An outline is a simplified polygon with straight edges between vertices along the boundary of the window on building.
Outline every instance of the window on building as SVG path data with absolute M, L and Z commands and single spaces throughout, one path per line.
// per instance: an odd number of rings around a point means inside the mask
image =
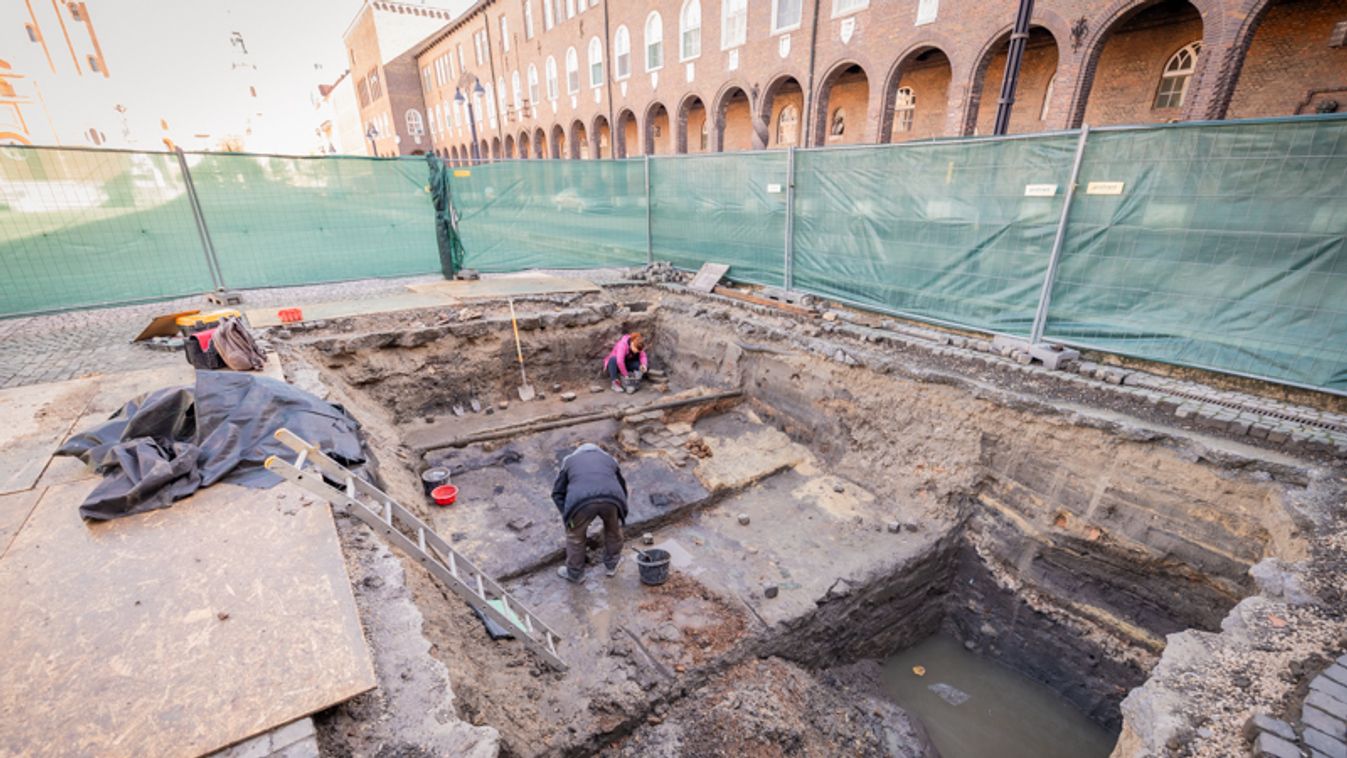
M 680 15 L 680 60 L 684 61 L 697 58 L 700 54 L 701 30 L 701 11 L 700 0 L 685 0 Z
M 1046 88 L 1040 112 L 1040 121 L 1047 121 L 1050 104 L 1053 96 L 1055 85 L 1056 76 L 1055 74 L 1050 78 Z
M 544 30 L 546 31 L 551 29 L 555 23 L 553 13 L 553 0 L 542 0 L 543 5 L 544 25 Z
M 91 54 L 87 56 L 88 65 L 92 73 L 101 73 L 101 69 L 99 59 Z
M 699 148 L 704 151 L 708 149 L 709 139 L 709 118 L 704 118 L 701 125 L 699 136 Z
M 800 24 L 801 16 L 802 0 L 772 0 L 772 30 L 773 34 L 784 32 L 797 28 Z
M 521 83 L 521 77 L 517 70 L 512 73 L 511 80 L 511 86 L 515 111 L 521 119 L 525 115 L 523 107 L 523 95 Z
M 580 77 L 577 51 L 573 46 L 567 49 L 565 61 L 568 87 L 568 94 L 576 94 L 580 88 Z
M 646 71 L 652 71 L 662 68 L 663 64 L 662 31 L 662 20 L 659 12 L 651 12 L 647 18 L 644 29 L 645 33 Z
M 534 38 L 534 26 L 532 8 L 533 0 L 523 0 L 522 5 L 522 11 L 524 28 L 524 32 L 526 40 Z
M 554 6 L 553 11 L 557 24 L 559 24 L 568 18 L 563 0 L 551 0 Z
M 528 85 L 528 93 L 529 101 L 535 115 L 537 106 L 540 100 L 539 91 L 539 82 L 537 70 L 535 65 L 530 64 L 527 75 Z
M 432 87 L 431 82 L 430 66 L 424 66 L 421 70 L 421 78 L 423 86 L 423 92 L 429 93 Z
M 722 36 L 721 47 L 726 50 L 743 45 L 746 39 L 747 17 L 747 0 L 722 0 Z
M 867 8 L 869 4 L 869 0 L 833 0 L 833 17 L 847 14 Z
M 362 108 L 366 107 L 370 104 L 370 99 L 368 85 L 366 80 L 362 78 L 357 82 L 357 92 L 359 101 Z
M 458 69 L 460 72 L 464 70 L 465 63 L 463 49 L 462 45 L 458 43 L 457 47 L 457 51 Z
M 496 90 L 499 101 L 502 118 L 509 119 L 510 113 L 508 98 L 508 92 L 505 85 L 505 78 L 503 76 L 498 77 Z
M 598 37 L 595 36 L 590 39 L 588 47 L 588 55 L 587 59 L 589 71 L 589 82 L 591 87 L 599 87 L 603 82 L 603 47 L 602 43 Z
M 369 73 L 370 89 L 370 95 L 372 100 L 378 100 L 382 95 L 382 90 L 377 69 Z
M 622 80 L 627 79 L 631 72 L 630 60 L 631 46 L 629 29 L 623 24 L 615 31 L 614 40 L 615 79 Z
M 915 95 L 913 89 L 909 87 L 901 87 L 896 91 L 894 110 L 894 132 L 905 133 L 912 130 L 915 111 Z
M 555 101 L 559 98 L 558 81 L 558 70 L 556 61 L 554 57 L 550 56 L 546 59 L 545 69 L 547 92 L 547 96 L 550 101 Z
M 473 34 L 476 64 L 480 65 L 484 64 L 487 59 L 488 54 L 486 40 L 486 34 L 485 30 L 479 30 Z
M 503 14 L 499 20 L 501 40 L 501 48 L 503 53 L 508 53 L 510 49 L 510 42 L 507 19 Z
M 405 118 L 407 133 L 414 138 L 419 137 L 425 133 L 423 118 L 420 112 L 415 109 L 408 109 L 405 113 Z
M 844 108 L 838 107 L 833 112 L 829 124 L 829 135 L 834 137 L 843 136 L 845 132 L 846 124 L 846 112 Z
M 25 30 L 31 42 L 37 43 L 36 42 L 40 41 L 40 36 L 36 28 L 31 24 L 25 24 Z
M 484 89 L 485 108 L 490 126 L 494 128 L 497 124 L 497 112 L 493 87 L 491 84 L 487 84 Z M 481 103 L 479 99 L 479 108 Z
M 567 18 L 573 17 L 576 13 L 576 4 L 575 0 L 566 0 L 566 10 Z
M 1198 56 L 1200 52 L 1200 40 L 1185 46 L 1172 55 L 1166 64 L 1159 83 L 1153 107 L 1157 109 L 1166 108 L 1177 108 L 1183 106 L 1190 80 L 1195 70 Z
M 791 146 L 797 144 L 799 131 L 799 110 L 792 104 L 787 104 L 781 111 L 778 117 L 777 132 L 777 143 L 781 146 Z
M 426 119 L 429 133 L 432 139 L 433 140 L 438 138 L 437 117 L 436 119 L 437 111 L 434 109 L 428 110 Z

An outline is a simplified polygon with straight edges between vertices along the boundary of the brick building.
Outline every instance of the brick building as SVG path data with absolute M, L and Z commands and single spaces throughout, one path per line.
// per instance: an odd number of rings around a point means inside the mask
M 451 161 L 470 160 L 476 150 L 483 158 L 602 157 L 880 142 L 990 133 L 1017 2 L 1011 0 L 701 0 L 481 0 L 413 49 L 431 149 Z M 1009 130 L 1023 132 L 1101 125 L 1327 112 L 1347 106 L 1347 0 L 1037 0 Z

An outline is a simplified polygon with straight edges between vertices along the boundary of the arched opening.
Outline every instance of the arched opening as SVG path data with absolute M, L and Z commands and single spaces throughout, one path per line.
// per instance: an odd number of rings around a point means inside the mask
M 619 158 L 633 157 L 640 154 L 642 148 L 639 137 L 639 131 L 634 113 L 630 110 L 625 109 L 617 115 L 616 154 Z
M 566 146 L 567 141 L 565 132 L 561 125 L 555 125 L 552 130 L 551 147 L 551 158 L 556 159 L 567 157 Z
M 785 76 L 773 82 L 764 92 L 760 110 L 766 118 L 767 136 L 766 145 L 772 148 L 803 147 L 804 95 L 803 90 L 798 80 L 791 76 Z
M 814 144 L 819 145 L 857 144 L 866 140 L 866 124 L 869 101 L 869 80 L 865 70 L 858 65 L 845 63 L 837 66 L 824 78 L 820 86 L 814 125 Z
M 1195 7 L 1185 0 L 1164 0 L 1144 7 L 1120 19 L 1101 36 L 1092 80 L 1082 83 L 1083 119 L 1093 126 L 1136 123 L 1161 123 L 1182 119 L 1193 101 L 1195 76 L 1203 30 L 1201 16 Z
M 610 126 L 606 117 L 600 115 L 595 118 L 593 130 L 597 141 L 594 150 L 594 158 L 601 159 L 605 157 L 612 157 L 612 138 Z
M 709 150 L 707 111 L 700 97 L 693 95 L 685 98 L 679 107 L 676 151 L 680 153 L 703 153 Z
M 647 110 L 644 141 L 645 153 L 652 155 L 673 153 L 673 141 L 667 109 L 660 103 L 654 103 Z
M 880 141 L 893 143 L 943 136 L 948 109 L 948 93 L 952 75 L 952 67 L 948 56 L 939 48 L 927 47 L 909 53 L 896 66 L 886 91 L 886 102 L 880 125 Z
M 507 135 L 504 144 L 504 157 L 507 159 L 511 159 L 515 158 L 515 143 L 513 135 Z
M 457 147 L 453 147 L 450 151 L 450 158 L 449 158 L 451 165 L 459 165 L 459 153 Z
M 534 157 L 538 159 L 542 159 L 546 157 L 546 137 L 543 129 L 540 127 L 535 130 L 533 142 Z
M 502 144 L 499 137 L 494 137 L 491 142 L 491 158 L 493 161 L 500 160 L 502 156 Z
M 1230 118 L 1260 117 L 1347 111 L 1347 46 L 1330 47 L 1323 42 L 1331 38 L 1336 24 L 1347 21 L 1347 4 L 1340 0 L 1271 0 L 1256 23 L 1227 113 Z
M 736 86 L 728 89 L 722 93 L 715 115 L 714 129 L 717 136 L 716 149 L 721 152 L 742 151 L 753 149 L 753 130 L 751 102 L 744 90 Z
M 518 151 L 520 159 L 527 159 L 531 157 L 530 152 L 530 138 L 528 132 L 520 132 L 518 143 Z
M 1043 26 L 1032 27 L 1024 50 L 1014 95 L 1015 100 L 1007 133 L 1023 133 L 1048 129 L 1049 104 L 1055 89 L 1055 78 L 1059 57 L 1057 42 L 1051 33 Z M 971 124 L 973 134 L 989 135 L 994 132 L 997 106 L 1006 66 L 1010 35 L 1008 30 L 989 47 L 975 76 L 974 92 L 970 99 L 971 109 L 966 124 Z
M 570 139 L 570 157 L 574 159 L 580 159 L 590 157 L 589 151 L 587 131 L 583 122 L 576 120 L 572 125 Z

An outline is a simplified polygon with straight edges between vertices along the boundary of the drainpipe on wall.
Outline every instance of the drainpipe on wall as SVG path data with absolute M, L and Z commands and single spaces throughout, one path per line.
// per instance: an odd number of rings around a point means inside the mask
M 810 42 L 809 49 L 808 79 L 805 93 L 804 114 L 805 121 L 804 126 L 805 146 L 809 146 L 812 141 L 812 118 L 814 106 L 814 87 L 817 43 L 820 7 L 821 0 L 814 0 Z M 770 114 L 768 114 L 770 131 Z
M 607 72 L 606 80 L 608 123 L 610 131 L 610 158 L 616 158 L 616 128 L 614 123 L 613 96 L 612 84 L 615 72 L 615 64 L 610 36 L 609 4 L 608 0 L 604 0 L 603 4 L 604 34 L 604 59 L 606 63 Z M 595 129 L 594 141 L 601 147 L 601 132 Z
M 1007 133 L 1024 50 L 1029 36 L 1030 22 L 1033 6 L 1033 0 L 1020 0 L 1017 16 L 1010 38 L 1006 65 L 994 125 L 993 134 L 999 136 Z

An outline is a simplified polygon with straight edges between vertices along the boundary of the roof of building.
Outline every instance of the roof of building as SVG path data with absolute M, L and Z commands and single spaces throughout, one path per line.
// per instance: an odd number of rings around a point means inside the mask
M 414 55 L 418 57 L 458 29 L 487 6 L 493 4 L 496 0 L 478 0 L 462 14 L 441 28 L 413 47 Z

